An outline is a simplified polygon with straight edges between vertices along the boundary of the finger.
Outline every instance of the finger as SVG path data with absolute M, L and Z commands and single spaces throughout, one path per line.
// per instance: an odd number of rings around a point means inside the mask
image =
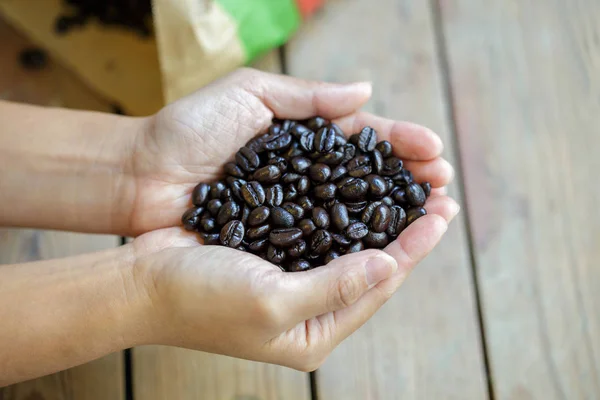
M 371 95 L 371 84 L 367 82 L 345 84 L 310 81 L 288 76 L 273 74 L 248 69 L 244 69 L 236 73 L 244 78 L 242 82 L 246 90 L 258 97 L 273 112 L 277 118 L 303 119 L 315 116 L 321 116 L 327 119 L 332 119 L 355 112 L 367 102 Z
M 281 282 L 279 295 L 281 307 L 286 310 L 290 317 L 289 324 L 291 326 L 316 316 L 347 307 L 355 303 L 361 296 L 378 283 L 392 276 L 397 268 L 395 260 L 382 251 L 374 249 L 346 255 L 332 261 L 326 266 L 303 272 L 285 274 Z
M 439 156 L 443 150 L 443 145 L 439 136 L 429 129 L 419 125 L 407 122 L 395 121 L 364 112 L 360 112 L 340 118 L 334 121 L 338 124 L 343 131 L 348 135 L 359 132 L 365 126 L 369 126 L 376 130 L 379 140 L 388 140 L 393 146 L 397 156 L 403 159 L 412 160 L 430 160 Z
M 336 311 L 334 318 L 325 320 L 335 324 L 333 328 L 334 336 L 334 344 L 339 343 L 363 325 L 392 295 L 404 281 L 412 270 L 438 243 L 447 229 L 447 223 L 443 218 L 437 215 L 427 215 L 417 220 L 404 231 L 397 240 L 387 246 L 384 250 L 398 261 L 398 270 L 391 278 L 381 282 L 371 289 L 352 306 Z
M 448 190 L 446 186 L 442 186 L 444 187 L 434 188 L 431 189 L 430 198 L 434 198 L 440 196 L 445 196 L 448 192 Z
M 440 216 L 445 219 L 447 223 L 450 223 L 453 218 L 457 215 L 460 210 L 460 207 L 456 201 L 449 197 L 445 196 L 440 196 L 431 198 L 429 198 L 424 206 L 428 214 L 435 214 Z
M 435 188 L 447 185 L 454 179 L 454 169 L 451 164 L 441 157 L 439 157 L 429 161 L 405 161 L 403 166 L 412 173 L 415 181 L 420 182 L 428 182 Z

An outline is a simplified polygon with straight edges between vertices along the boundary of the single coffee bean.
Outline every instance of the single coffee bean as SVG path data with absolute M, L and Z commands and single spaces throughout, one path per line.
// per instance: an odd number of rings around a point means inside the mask
M 282 205 L 282 208 L 290 213 L 294 218 L 297 221 L 301 220 L 304 216 L 305 211 L 304 210 L 300 205 L 292 202 L 287 202 Z
M 394 191 L 393 198 L 396 203 L 400 205 L 403 205 L 408 204 L 408 198 L 406 192 L 404 188 L 398 188 L 398 190 Z
M 377 233 L 378 232 L 369 231 L 367 235 L 362 239 L 366 247 L 371 248 L 384 248 L 389 242 L 388 236 L 385 232 L 381 232 Z
M 268 165 L 272 165 L 276 166 L 279 170 L 281 174 L 285 173 L 287 171 L 288 167 L 288 163 L 286 159 L 282 157 L 277 156 L 268 160 Z
M 300 139 L 303 134 L 308 132 L 312 132 L 310 129 L 303 125 L 298 123 L 297 123 L 290 129 L 290 133 L 298 140 Z
M 297 199 L 297 204 L 301 206 L 306 213 L 314 208 L 314 203 L 312 199 L 311 201 L 311 198 L 307 196 L 302 196 Z
M 314 146 L 315 150 L 321 153 L 327 153 L 331 151 L 335 145 L 336 137 L 335 131 L 325 126 L 317 130 L 314 141 Z
M 378 143 L 375 148 L 380 152 L 383 157 L 383 158 L 387 158 L 391 156 L 393 150 L 392 146 L 390 142 L 384 140 Z
M 355 133 L 350 136 L 348 140 L 350 144 L 352 144 L 356 146 L 358 145 L 358 142 L 360 137 L 360 133 Z
M 283 201 L 284 195 L 282 186 L 280 184 L 276 184 L 266 190 L 266 204 L 272 207 L 277 207 L 281 205 Z
M 240 221 L 245 225 L 247 224 L 247 220 L 248 220 L 251 209 L 251 207 L 246 204 L 247 205 L 243 205 L 241 212 L 241 214 Z
M 301 149 L 307 152 L 312 152 L 314 149 L 315 134 L 311 131 L 306 131 L 308 132 L 304 132 L 300 138 L 299 143 Z
M 336 124 L 332 122 L 333 123 L 329 123 L 328 127 L 334 131 L 337 137 L 345 138 L 343 139 L 346 140 L 345 135 L 341 128 Z
M 210 194 L 210 198 L 213 199 L 219 199 L 222 191 L 227 188 L 224 182 L 219 181 L 212 184 L 211 185 Z
M 344 155 L 342 161 L 340 162 L 345 163 L 347 162 L 356 156 L 356 148 L 355 144 L 349 143 L 347 143 L 344 147 L 343 151 Z
M 384 159 L 380 152 L 376 149 L 372 151 L 372 160 L 373 168 L 376 174 L 381 175 L 383 170 Z
M 193 231 L 197 229 L 200 224 L 202 214 L 204 211 L 204 207 L 192 207 L 186 211 L 183 215 L 181 219 L 185 229 L 189 231 Z
M 333 233 L 331 235 L 334 242 L 338 244 L 341 248 L 345 248 L 349 246 L 352 243 L 350 239 L 348 239 L 345 235 L 341 234 Z
M 349 218 L 348 211 L 346 205 L 339 203 L 335 203 L 331 208 L 330 212 L 333 225 L 337 230 L 342 231 L 349 225 Z
M 369 225 L 371 221 L 374 212 L 376 208 L 382 204 L 382 202 L 380 201 L 373 201 L 366 206 L 361 215 L 360 219 L 364 224 Z
M 216 245 L 220 244 L 220 233 L 208 233 L 201 235 L 204 245 Z
M 332 152 L 325 154 L 317 159 L 316 161 L 324 164 L 334 166 L 339 165 L 342 161 L 344 157 L 344 153 L 342 152 L 336 151 L 332 151 Z
M 347 248 L 346 253 L 349 254 L 359 252 L 363 250 L 364 250 L 364 245 L 362 241 L 360 240 L 356 241 L 355 241 Z
M 302 238 L 302 230 L 298 228 L 282 228 L 278 229 L 273 229 L 269 234 L 269 241 L 274 245 L 281 247 L 288 247 L 294 244 L 298 240 Z
M 246 178 L 246 174 L 238 165 L 233 162 L 229 162 L 224 165 L 224 171 L 227 175 L 232 176 L 238 178 L 244 179 Z
M 384 160 L 383 167 L 381 173 L 384 175 L 389 176 L 393 176 L 397 174 L 401 171 L 403 166 L 403 162 L 399 159 L 396 157 L 393 156 L 389 157 Z
M 244 170 L 248 172 L 251 172 L 258 168 L 260 164 L 260 159 L 257 153 L 253 150 L 247 147 L 242 147 L 236 154 L 236 161 L 239 166 Z
M 430 197 L 431 191 L 431 184 L 428 182 L 424 182 L 420 184 L 422 185 L 421 186 L 426 196 L 426 197 Z
M 325 183 L 330 179 L 331 175 L 331 169 L 328 165 L 321 163 L 310 165 L 309 170 L 309 176 L 314 182 L 319 183 Z
M 299 195 L 303 195 L 307 194 L 310 189 L 310 181 L 308 177 L 304 176 L 303 176 L 297 181 L 296 185 L 297 191 Z
M 312 164 L 312 162 L 308 158 L 300 156 L 296 156 L 298 157 L 294 157 L 291 161 L 291 164 L 294 171 L 300 174 L 304 173 Z
M 364 155 L 360 155 L 362 156 L 357 156 L 348 162 L 347 166 L 348 174 L 353 177 L 363 177 L 371 173 L 372 170 L 371 165 L 371 161 L 369 157 Z
M 209 198 L 210 190 L 210 185 L 204 183 L 200 183 L 193 189 L 192 194 L 192 202 L 195 206 L 199 207 L 204 206 L 207 202 Z
M 265 237 L 271 230 L 271 226 L 269 223 L 265 223 L 265 224 L 258 226 L 250 228 L 247 230 L 246 235 L 250 240 L 254 240 Z
M 407 217 L 406 213 L 402 207 L 398 206 L 391 206 L 391 212 L 390 223 L 386 231 L 388 235 L 395 238 L 402 232 L 406 225 Z
M 321 255 L 326 253 L 331 247 L 332 243 L 332 239 L 331 234 L 326 230 L 322 229 L 316 231 L 313 235 L 311 239 L 311 249 L 312 253 Z
M 298 193 L 295 184 L 291 183 L 292 184 L 289 184 L 284 192 L 284 196 L 283 200 L 286 201 L 291 201 L 297 198 L 298 197 Z
M 411 224 L 419 218 L 427 214 L 426 210 L 424 208 L 420 207 L 412 207 L 414 208 L 410 208 L 406 211 L 407 221 L 407 226 Z
M 216 217 L 216 221 L 219 226 L 225 225 L 229 221 L 237 219 L 240 214 L 240 207 L 236 202 L 232 201 L 228 201 L 221 207 Z
M 263 224 L 269 218 L 270 214 L 270 209 L 265 206 L 260 206 L 251 211 L 248 218 L 247 222 L 249 226 L 257 226 Z
M 290 265 L 290 272 L 300 272 L 304 271 L 312 269 L 311 268 L 311 264 L 309 261 L 302 259 L 297 259 L 299 260 L 294 260 Z
M 222 206 L 222 202 L 218 199 L 212 199 L 214 200 L 210 200 L 207 204 L 207 209 L 211 215 L 216 217 L 217 216 L 219 211 Z
M 325 209 L 321 207 L 315 207 L 312 211 L 312 219 L 316 226 L 317 227 L 321 229 L 326 229 L 329 227 L 330 221 L 329 215 Z
M 378 198 L 385 196 L 388 191 L 388 186 L 386 181 L 380 176 L 371 174 L 365 177 L 365 181 L 369 184 L 369 192 L 373 197 Z
M 294 216 L 282 207 L 273 207 L 270 212 L 270 219 L 273 225 L 279 227 L 285 227 L 290 228 L 294 226 Z
M 391 217 L 391 211 L 386 205 L 382 204 L 375 208 L 370 223 L 370 227 L 372 231 L 378 233 L 386 231 L 390 223 Z
M 208 233 L 209 232 L 213 231 L 216 227 L 216 220 L 208 215 L 209 214 L 205 213 L 200 221 L 200 227 L 203 231 Z
M 357 240 L 362 238 L 366 236 L 369 232 L 368 228 L 364 223 L 360 222 L 355 222 L 349 225 L 344 232 L 346 237 L 352 240 Z
M 316 132 L 318 130 L 327 124 L 327 122 L 324 118 L 320 117 L 313 117 L 313 118 L 306 120 L 304 124 L 306 127 Z
M 391 197 L 387 196 L 386 196 L 381 199 L 381 201 L 382 203 L 389 207 L 393 206 L 394 205 L 394 201 Z
M 339 203 L 339 202 L 337 199 L 333 198 L 325 201 L 324 200 L 322 205 L 329 213 L 334 204 Z
M 270 134 L 268 138 L 266 138 L 263 144 L 263 148 L 268 151 L 278 151 L 282 150 L 286 148 L 291 144 L 292 140 L 292 135 L 288 133 L 284 133 L 278 132 L 280 133 L 274 133 Z
M 351 214 L 355 214 L 363 212 L 363 211 L 367 205 L 367 201 L 363 201 L 359 200 L 360 201 L 346 201 L 345 204 L 349 213 Z
M 325 183 L 315 187 L 314 192 L 315 197 L 321 200 L 327 201 L 326 200 L 334 199 L 337 189 L 336 185 L 332 183 Z
M 396 174 L 392 177 L 395 183 L 399 185 L 405 185 L 409 184 L 413 182 L 413 176 L 411 172 L 407 170 L 403 169 Z
M 301 156 L 305 154 L 303 150 L 298 142 L 292 142 L 292 144 L 280 155 L 283 157 L 289 160 L 297 156 Z
M 257 253 L 262 251 L 266 249 L 269 244 L 269 243 L 268 239 L 257 239 L 259 240 L 252 241 L 249 245 L 248 247 L 250 251 Z
M 243 194 L 242 196 L 241 190 L 242 186 L 246 185 L 248 183 L 246 181 L 238 178 L 231 177 L 227 177 L 227 184 L 230 186 L 231 192 L 234 198 L 239 201 L 244 201 Z
M 298 174 L 293 172 L 288 172 L 282 176 L 281 181 L 286 184 L 297 182 L 301 177 L 302 176 Z
M 388 189 L 388 192 L 392 190 L 395 186 L 395 184 L 392 178 L 387 176 L 383 178 L 386 181 Z
M 342 165 L 339 165 L 333 169 L 331 175 L 330 179 L 331 181 L 335 181 L 347 175 L 348 171 L 346 167 Z
M 277 182 L 280 178 L 282 174 L 281 171 L 277 165 L 268 165 L 261 168 L 257 169 L 254 173 L 252 177 L 254 180 L 264 184 Z
M 267 253 L 267 260 L 274 264 L 279 264 L 283 262 L 285 258 L 285 252 L 283 249 L 275 247 L 272 244 L 268 246 Z
M 301 239 L 299 239 L 289 248 L 287 252 L 290 257 L 293 258 L 297 258 L 301 256 L 305 253 L 307 246 L 305 241 Z
M 235 200 L 233 194 L 233 190 L 232 192 L 231 188 L 227 188 L 221 192 L 221 194 L 220 198 L 222 202 L 226 202 L 230 201 Z
M 374 150 L 377 143 L 377 134 L 373 128 L 367 126 L 362 129 L 359 135 L 358 141 L 357 145 L 360 150 L 364 152 L 370 152 Z
M 333 250 L 331 250 L 327 252 L 324 259 L 324 263 L 327 264 L 335 259 L 339 258 L 340 256 L 340 254 Z
M 220 235 L 220 241 L 223 245 L 228 247 L 235 248 L 239 246 L 244 238 L 245 230 L 244 226 L 241 221 L 237 220 L 232 220 L 227 223 L 221 230 Z
M 247 184 L 241 187 L 241 193 L 246 203 L 250 206 L 254 208 L 259 206 L 263 204 L 266 199 L 266 195 L 264 190 L 262 186 L 258 181 L 252 181 Z
M 420 206 L 424 205 L 427 197 L 422 187 L 418 184 L 413 182 L 406 186 L 406 197 L 409 203 L 414 206 Z
M 338 185 L 341 195 L 345 198 L 351 200 L 355 200 L 362 199 L 366 194 L 368 190 L 368 184 L 363 180 L 359 178 L 355 178 L 351 177 L 349 181 L 346 181 L 340 188 Z
M 315 224 L 312 219 L 305 218 L 298 223 L 298 227 L 302 230 L 304 236 L 307 237 L 313 234 L 317 229 L 316 225 Z

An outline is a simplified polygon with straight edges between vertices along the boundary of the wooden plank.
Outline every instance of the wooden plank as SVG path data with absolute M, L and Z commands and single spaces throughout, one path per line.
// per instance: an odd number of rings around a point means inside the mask
M 184 349 L 161 346 L 142 346 L 133 349 L 133 370 L 135 398 L 147 400 L 160 400 L 168 398 L 179 399 L 202 399 L 269 400 L 273 399 L 306 400 L 310 398 L 309 375 L 286 368 Z M 254 63 L 254 67 L 274 72 L 280 71 L 280 63 L 278 51 L 272 51 Z
M 481 399 L 487 397 L 484 371 L 464 222 L 459 215 L 438 248 L 417 269 L 396 295 L 362 328 L 341 345 L 317 373 L 318 399 Z M 289 73 L 301 77 L 331 81 L 371 80 L 374 85 L 374 95 L 366 110 L 388 117 L 414 121 L 428 126 L 440 133 L 446 145 L 445 157 L 452 161 L 452 148 L 440 81 L 440 72 L 435 53 L 432 23 L 428 2 L 417 0 L 379 0 L 376 7 L 371 0 L 331 0 L 314 19 L 308 22 L 287 48 L 286 56 Z M 452 195 L 457 196 L 456 185 L 449 188 Z
M 600 250 L 600 190 L 595 183 L 600 164 L 597 154 L 600 147 L 600 4 L 597 0 L 549 1 L 542 0 L 520 1 L 453 0 L 440 2 L 448 50 L 458 129 L 469 207 L 492 373 L 497 399 L 600 399 Z
M 123 399 L 124 388 L 123 375 L 123 363 L 121 353 L 116 353 L 86 364 L 52 375 L 6 387 L 0 389 L 0 399 L 23 400 L 28 399 L 61 400 L 66 398 L 88 400 Z M 6 264 L 67 256 L 106 249 L 118 245 L 118 238 L 114 236 L 80 234 L 32 230 L 0 229 L 0 264 Z

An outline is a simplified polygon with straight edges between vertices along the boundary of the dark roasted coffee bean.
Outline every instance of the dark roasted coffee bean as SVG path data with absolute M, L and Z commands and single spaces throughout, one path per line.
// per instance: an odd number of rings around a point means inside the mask
M 321 255 L 313 252 L 311 251 L 306 251 L 304 257 L 310 261 L 313 266 L 317 266 L 320 265 L 320 261 Z
M 246 177 L 246 173 L 236 164 L 232 162 L 229 162 L 224 165 L 224 170 L 227 175 L 239 178 L 245 179 Z
M 283 262 L 285 258 L 285 251 L 272 245 L 269 245 L 267 251 L 267 260 L 275 264 L 279 264 Z
M 367 225 L 370 224 L 371 219 L 374 212 L 376 208 L 382 204 L 382 202 L 380 201 L 373 201 L 366 206 L 361 215 L 360 219 L 363 223 Z
M 364 152 L 370 152 L 374 150 L 377 143 L 377 134 L 373 128 L 367 126 L 362 129 L 359 135 L 358 141 L 357 145 L 360 150 Z
M 241 187 L 241 193 L 245 202 L 250 206 L 254 208 L 259 206 L 263 204 L 266 199 L 266 194 L 263 187 L 258 181 L 253 181 Z
M 231 188 L 227 188 L 221 192 L 221 200 L 222 202 L 226 202 L 234 200 L 233 192 Z
M 307 152 L 312 152 L 314 149 L 315 134 L 311 131 L 308 131 L 303 133 L 299 140 L 299 144 L 301 149 Z
M 368 184 L 363 180 L 359 178 L 349 178 L 352 179 L 347 181 L 340 187 L 338 186 L 341 194 L 344 198 L 352 200 L 356 200 L 364 198 L 368 190 Z
M 373 197 L 378 198 L 385 196 L 388 191 L 388 187 L 387 183 L 381 176 L 377 175 L 369 175 L 365 177 L 365 179 L 369 186 L 369 192 Z
M 205 245 L 219 245 L 220 243 L 220 233 L 202 233 L 201 232 L 200 237 L 203 241 L 204 246 Z
M 212 199 L 214 200 L 210 200 L 207 204 L 207 208 L 211 215 L 212 215 L 216 217 L 218 215 L 219 211 L 222 206 L 222 202 L 218 199 Z
M 310 166 L 308 172 L 309 170 L 309 176 L 314 182 L 321 183 L 325 183 L 330 179 L 331 175 L 331 168 L 327 165 L 322 163 L 318 163 Z
M 302 176 L 298 174 L 293 172 L 286 172 L 282 177 L 282 182 L 286 184 L 292 183 L 298 181 L 301 177 Z
M 241 191 L 242 186 L 246 185 L 247 183 L 246 181 L 241 179 L 232 177 L 227 177 L 227 183 L 230 187 L 233 196 L 236 200 L 243 201 L 244 199 L 242 194 Z
M 386 196 L 381 199 L 381 201 L 382 203 L 389 207 L 393 206 L 394 205 L 394 201 L 391 197 L 387 196 Z
M 243 205 L 241 212 L 241 216 L 240 219 L 243 224 L 246 225 L 248 220 L 251 209 L 251 207 L 247 205 Z
M 298 157 L 294 157 L 291 161 L 291 165 L 295 172 L 302 174 L 303 173 L 309 168 L 312 163 L 309 159 L 305 157 L 297 156 Z
M 333 250 L 331 250 L 327 252 L 324 259 L 324 263 L 327 264 L 335 259 L 339 258 L 340 256 L 340 254 Z
M 314 146 L 315 150 L 321 153 L 327 153 L 333 150 L 335 144 L 336 136 L 335 131 L 325 126 L 316 131 L 314 142 Z
M 258 226 L 250 228 L 247 230 L 246 235 L 250 240 L 254 240 L 265 237 L 271 230 L 271 225 L 267 223 L 264 224 L 259 226 Z
M 327 231 L 323 229 L 316 231 L 313 235 L 311 239 L 311 249 L 312 253 L 321 255 L 327 252 L 331 247 L 332 243 L 332 239 L 331 234 Z
M 312 219 L 305 218 L 298 223 L 298 227 L 303 231 L 303 235 L 306 237 L 312 235 L 317 228 Z
M 280 228 L 278 229 L 273 229 L 269 234 L 269 241 L 274 245 L 281 247 L 288 247 L 293 245 L 297 241 L 302 238 L 302 233 L 301 229 L 297 228 Z
M 265 238 L 266 239 L 262 239 L 256 240 L 251 242 L 248 247 L 251 251 L 256 253 L 259 252 L 266 250 L 267 246 L 269 245 L 269 241 Z
M 312 211 L 312 219 L 316 226 L 317 227 L 321 229 L 326 229 L 328 228 L 330 223 L 330 219 L 329 215 L 325 209 L 321 207 L 315 207 Z
M 316 131 L 327 124 L 327 122 L 324 118 L 320 117 L 317 116 L 312 118 L 305 121 L 304 125 L 308 128 L 316 132 Z
M 396 203 L 400 205 L 408 204 L 408 200 L 405 189 L 403 188 L 399 188 L 393 192 L 393 198 Z
M 390 223 L 386 231 L 391 237 L 395 237 L 399 235 L 405 227 L 406 225 L 407 216 L 403 208 L 399 206 L 391 206 L 391 212 Z
M 349 224 L 349 218 L 348 211 L 346 205 L 339 203 L 335 203 L 331 208 L 330 212 L 331 218 L 333 225 L 337 230 L 341 231 L 345 229 Z
M 427 214 L 426 210 L 424 208 L 420 207 L 412 207 L 414 208 L 409 208 L 406 212 L 407 222 L 407 226 L 414 222 L 415 221 L 419 218 Z
M 210 190 L 210 185 L 204 183 L 200 183 L 193 189 L 192 194 L 192 202 L 196 207 L 204 206 L 207 202 L 209 198 Z
M 347 208 L 349 213 L 354 214 L 360 213 L 364 210 L 367 205 L 367 201 L 362 201 L 358 200 L 360 201 L 346 201 L 345 204 Z
M 287 159 L 292 159 L 292 158 L 297 156 L 301 156 L 304 154 L 304 150 L 301 148 L 299 143 L 297 142 L 292 142 L 290 146 L 280 155 L 283 157 Z
M 279 151 L 284 149 L 288 147 L 291 143 L 292 139 L 292 135 L 288 133 L 275 133 L 266 138 L 263 144 L 263 149 L 270 151 Z
M 344 248 L 348 247 L 351 243 L 351 240 L 346 237 L 344 234 L 331 233 L 333 241 L 339 245 L 340 247 Z
M 335 184 L 331 183 L 325 183 L 315 187 L 314 192 L 315 197 L 319 199 L 324 201 L 334 199 L 336 192 L 337 188 Z
M 305 126 L 301 124 L 296 123 L 290 130 L 290 132 L 298 141 L 304 133 L 312 132 L 310 129 Z
M 216 227 L 216 220 L 208 215 L 209 214 L 205 214 L 200 221 L 200 228 L 205 232 L 209 232 L 213 231 Z
M 352 240 L 357 240 L 362 238 L 368 234 L 368 228 L 364 223 L 360 222 L 356 222 L 351 224 L 345 229 L 344 233 L 346 237 Z
M 240 251 L 246 252 L 249 250 L 243 245 L 241 245 L 236 248 L 236 249 Z
M 281 125 L 277 123 L 274 123 L 269 127 L 267 137 L 275 137 L 279 136 L 283 133 Z M 266 140 L 266 136 L 265 139 L 263 140 Z
M 344 163 L 348 162 L 350 160 L 355 157 L 356 153 L 356 147 L 355 145 L 351 143 L 347 143 L 344 147 L 344 154 L 343 158 L 341 162 Z
M 284 195 L 282 186 L 280 184 L 276 184 L 266 190 L 266 202 L 269 206 L 274 207 L 280 206 L 282 204 Z
M 244 170 L 248 172 L 251 172 L 258 168 L 260 164 L 260 159 L 257 153 L 251 149 L 247 147 L 242 147 L 236 154 L 236 161 L 239 166 Z
M 186 230 L 191 231 L 197 230 L 200 224 L 202 214 L 204 211 L 204 207 L 192 207 L 185 212 L 182 217 L 182 222 Z
M 297 198 L 298 197 L 298 193 L 295 184 L 291 183 L 287 187 L 284 192 L 284 201 L 291 201 Z
M 277 227 L 294 227 L 294 219 L 293 215 L 288 212 L 288 211 L 281 207 L 272 207 L 270 214 L 270 218 L 273 225 Z
M 431 193 L 431 184 L 428 182 L 424 182 L 420 184 L 427 198 L 428 197 L 429 197 Z
M 244 226 L 241 221 L 237 220 L 232 220 L 227 223 L 220 231 L 220 242 L 225 246 L 235 248 L 240 245 L 245 234 L 245 230 Z
M 393 176 L 397 174 L 402 170 L 403 164 L 401 160 L 396 157 L 392 156 L 385 159 L 381 173 L 384 175 L 389 176 Z
M 262 140 L 259 139 L 261 138 L 253 138 L 246 143 L 245 147 L 257 153 L 257 154 L 263 150 L 262 145 Z
M 237 219 L 240 214 L 240 207 L 236 202 L 232 201 L 228 201 L 221 207 L 217 215 L 216 219 L 217 225 L 221 226 L 232 220 Z
M 395 187 L 395 183 L 394 183 L 392 178 L 387 176 L 383 178 L 386 181 L 388 189 L 388 193 L 389 192 Z
M 307 246 L 305 241 L 301 239 L 298 239 L 288 250 L 288 255 L 292 258 L 297 258 L 301 256 L 305 253 L 306 249 Z
M 290 272 L 300 272 L 304 271 L 312 269 L 311 268 L 311 264 L 309 261 L 302 259 L 297 259 L 299 260 L 294 260 L 290 265 Z
M 362 241 L 360 240 L 356 241 L 355 241 L 347 248 L 346 253 L 349 254 L 358 252 L 364 250 L 364 245 Z
M 337 165 L 341 163 L 344 157 L 344 152 L 334 151 L 317 158 L 316 161 L 324 164 L 333 166 Z
M 288 163 L 286 159 L 282 157 L 277 156 L 268 160 L 268 165 L 273 165 L 277 167 L 280 171 L 281 175 L 282 174 L 286 172 L 288 167 Z
M 354 145 L 357 146 L 359 141 L 360 135 L 360 133 L 355 133 L 350 136 L 348 142 L 349 140 L 349 143 Z
M 341 137 L 345 139 L 345 135 L 341 128 L 336 124 L 332 122 L 327 126 L 335 132 L 336 136 Z
M 348 174 L 353 177 L 363 177 L 371 173 L 372 170 L 371 165 L 371 161 L 369 157 L 364 155 L 360 155 L 362 156 L 357 156 L 348 162 L 347 166 Z
M 294 218 L 297 221 L 301 220 L 304 216 L 305 211 L 304 210 L 300 205 L 292 202 L 287 202 L 282 205 L 282 208 L 290 213 Z
M 408 184 L 412 183 L 413 181 L 413 176 L 411 172 L 407 170 L 403 169 L 397 173 L 397 174 L 392 177 L 395 183 L 399 185 Z
M 414 206 L 420 206 L 424 205 L 427 197 L 422 187 L 418 184 L 413 182 L 408 185 L 405 189 L 406 193 L 406 197 L 409 203 Z
M 377 142 L 376 149 L 382 154 L 383 158 L 387 158 L 391 156 L 393 150 L 392 146 L 390 142 L 384 140 L 378 143 Z
M 257 226 L 263 224 L 269 218 L 270 214 L 270 209 L 265 206 L 260 206 L 251 211 L 248 218 L 247 222 L 249 226 Z
M 335 143 L 335 147 L 343 153 L 343 147 L 347 142 L 347 140 L 345 136 L 340 136 L 336 134 Z
M 372 155 L 372 160 L 373 168 L 375 173 L 381 175 L 383 170 L 384 159 L 380 152 L 376 149 L 371 153 Z
M 220 182 L 215 182 L 211 184 L 210 193 L 210 198 L 213 199 L 219 199 L 222 191 L 227 188 L 224 182 Z
M 307 196 L 302 196 L 296 200 L 297 204 L 301 206 L 304 210 L 306 213 L 314 208 L 314 203 L 312 199 L 311 201 L 311 198 Z
M 380 204 L 374 211 L 372 217 L 370 221 L 370 229 L 374 232 L 378 233 L 383 232 L 387 229 L 390 223 L 391 216 L 391 212 L 388 206 L 384 205 L 385 204 Z
M 303 195 L 307 193 L 310 189 L 310 181 L 308 177 L 304 176 L 303 176 L 297 181 L 296 185 L 297 191 L 299 195 Z
M 377 233 L 378 232 L 369 231 L 367 235 L 362 239 L 364 244 L 368 248 L 384 248 L 389 242 L 388 236 L 385 232 L 381 232 Z
M 329 212 L 331 208 L 334 205 L 339 202 L 337 199 L 334 198 L 324 201 L 322 206 Z
M 348 171 L 346 167 L 342 165 L 339 165 L 333 169 L 331 175 L 330 179 L 331 181 L 335 181 L 347 175 Z
M 277 182 L 280 178 L 282 174 L 281 171 L 277 165 L 268 165 L 263 167 L 256 170 L 252 176 L 254 180 L 264 184 Z
M 282 122 L 281 128 L 282 132 L 284 132 L 289 133 L 289 132 L 296 124 L 296 122 L 292 120 L 286 120 Z

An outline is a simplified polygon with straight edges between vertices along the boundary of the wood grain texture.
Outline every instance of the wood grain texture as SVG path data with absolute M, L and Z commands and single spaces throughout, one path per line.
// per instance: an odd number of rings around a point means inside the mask
M 121 353 L 116 353 L 78 367 L 73 368 L 62 372 L 0 389 L 0 400 L 58 400 L 69 399 L 86 400 L 123 399 L 124 388 L 123 377 L 123 363 Z M 0 229 L 0 264 L 6 264 L 62 257 L 105 249 L 118 246 L 118 238 L 114 236 L 79 234 L 31 230 L 5 229 Z
M 185 400 L 198 399 L 256 400 L 308 400 L 310 396 L 310 387 L 308 374 L 282 367 L 178 348 L 161 346 L 144 346 L 133 349 L 133 370 L 135 399 L 160 400 L 168 398 Z M 274 50 L 255 62 L 253 67 L 272 72 L 280 72 L 281 68 L 278 51 Z
M 600 211 L 600 189 L 596 183 L 600 162 L 600 24 L 600 4 L 597 0 L 549 1 L 542 0 L 522 1 L 450 0 L 440 1 L 449 58 L 457 122 L 475 250 L 493 380 L 497 399 L 600 399 Z
M 358 399 L 482 399 L 487 397 L 468 251 L 463 219 L 459 216 L 452 224 L 443 242 L 417 269 L 401 289 L 368 323 L 336 349 L 325 364 L 317 373 L 319 400 Z M 431 15 L 428 2 L 416 0 L 379 0 L 376 7 L 371 0 L 333 0 L 326 3 L 325 8 L 306 24 L 286 49 L 288 70 L 292 75 L 330 81 L 347 81 L 368 80 L 373 82 L 374 94 L 366 110 L 392 118 L 414 121 L 428 126 L 440 133 L 446 145 L 445 156 L 452 160 L 452 144 L 446 119 L 438 61 L 436 57 Z M 449 190 L 452 195 L 457 195 L 454 184 Z

